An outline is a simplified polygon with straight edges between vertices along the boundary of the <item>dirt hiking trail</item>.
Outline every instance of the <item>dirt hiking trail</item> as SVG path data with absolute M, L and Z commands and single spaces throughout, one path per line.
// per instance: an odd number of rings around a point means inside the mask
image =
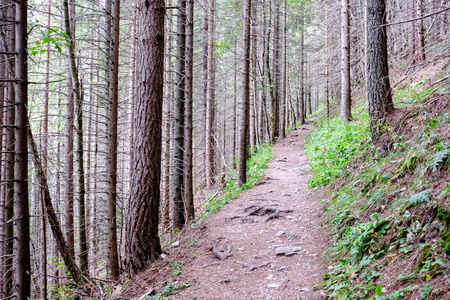
M 292 131 L 290 135 L 273 146 L 274 157 L 266 171 L 267 179 L 258 185 L 242 194 L 221 209 L 204 223 L 202 234 L 197 240 L 196 249 L 201 253 L 196 259 L 186 262 L 180 275 L 176 278 L 178 282 L 191 281 L 191 286 L 170 299 L 323 299 L 321 293 L 312 288 L 321 281 L 321 277 L 326 271 L 326 266 L 322 262 L 322 256 L 327 244 L 327 235 L 323 226 L 323 211 L 320 200 L 314 191 L 308 188 L 309 170 L 308 161 L 303 149 L 305 136 L 311 129 L 310 123 Z M 233 255 L 222 261 L 215 256 L 214 252 L 224 258 L 230 253 Z M 214 251 L 210 251 L 215 243 Z

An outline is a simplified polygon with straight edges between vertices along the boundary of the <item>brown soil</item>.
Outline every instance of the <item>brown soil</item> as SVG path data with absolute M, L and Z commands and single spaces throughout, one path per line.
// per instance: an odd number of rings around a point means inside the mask
M 167 258 L 154 264 L 151 269 L 135 279 L 117 299 L 138 299 L 144 294 L 156 287 L 158 282 L 171 280 L 180 283 L 190 282 L 191 286 L 174 295 L 172 299 L 323 299 L 321 293 L 312 288 L 321 281 L 321 276 L 327 271 L 327 266 L 322 263 L 322 254 L 326 248 L 328 236 L 323 225 L 323 214 L 321 202 L 317 193 L 307 187 L 309 176 L 308 161 L 303 149 L 305 137 L 312 127 L 308 124 L 295 130 L 287 137 L 276 144 L 273 148 L 274 157 L 266 171 L 267 179 L 260 184 L 242 194 L 225 206 L 201 225 L 199 229 L 189 231 L 180 238 L 180 246 L 171 249 Z M 173 269 L 172 265 L 182 262 L 183 261 L 182 273 L 172 279 L 169 274 Z M 294 247 L 295 252 L 288 255 L 276 255 L 281 247 Z M 227 248 L 232 255 L 223 260 L 218 259 L 214 254 L 220 252 L 217 256 L 225 256 Z

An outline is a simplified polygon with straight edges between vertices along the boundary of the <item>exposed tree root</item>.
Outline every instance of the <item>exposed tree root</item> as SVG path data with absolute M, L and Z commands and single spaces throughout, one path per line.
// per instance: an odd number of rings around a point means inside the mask
M 265 267 L 271 264 L 269 263 L 271 262 L 266 262 L 258 266 L 253 265 L 241 262 L 237 261 L 239 262 L 235 262 L 238 264 L 244 267 L 245 269 L 246 267 L 248 271 L 253 271 L 257 269 Z
M 230 253 L 232 252 L 232 245 L 228 244 L 226 247 L 226 251 L 222 251 L 218 250 L 218 246 L 220 242 L 225 238 L 223 237 L 219 237 L 215 242 L 212 248 L 212 251 L 215 257 L 216 257 L 222 261 L 226 260 L 226 259 L 234 254 Z

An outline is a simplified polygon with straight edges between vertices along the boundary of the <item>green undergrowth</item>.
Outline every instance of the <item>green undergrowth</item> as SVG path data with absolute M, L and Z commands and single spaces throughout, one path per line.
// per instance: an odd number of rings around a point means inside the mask
M 237 196 L 263 180 L 264 176 L 264 170 L 268 168 L 268 162 L 273 158 L 271 147 L 270 145 L 259 145 L 255 150 L 253 155 L 247 161 L 247 183 L 240 188 L 238 184 L 238 168 L 234 169 L 230 167 L 226 181 L 226 185 L 224 189 L 210 195 L 210 199 L 204 204 L 206 210 L 200 219 L 205 219 L 214 214 L 224 205 Z
M 330 299 L 409 299 L 413 293 L 417 299 L 450 299 L 449 259 L 450 251 L 450 141 L 446 133 L 450 128 L 450 112 L 443 112 L 437 115 L 430 114 L 425 101 L 429 91 L 417 92 L 413 88 L 414 94 L 405 90 L 396 99 L 407 103 L 419 112 L 411 117 L 414 126 L 406 129 L 414 132 L 407 138 L 394 128 L 386 127 L 391 145 L 388 152 L 371 143 L 368 116 L 364 107 L 355 109 L 352 123 L 343 124 L 337 116 L 328 120 L 319 117 L 316 123 L 317 129 L 310 133 L 305 144 L 306 152 L 309 156 L 312 173 L 309 185 L 314 188 L 327 187 L 330 191 L 328 199 L 324 199 L 325 221 L 331 235 L 330 245 L 326 253 L 326 259 L 330 265 L 329 270 L 323 277 L 323 281 L 317 288 L 325 290 Z

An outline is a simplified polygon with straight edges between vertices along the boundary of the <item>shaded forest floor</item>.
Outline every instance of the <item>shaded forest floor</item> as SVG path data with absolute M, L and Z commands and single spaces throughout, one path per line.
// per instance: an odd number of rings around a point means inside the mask
M 273 148 L 274 157 L 266 171 L 266 179 L 253 188 L 241 194 L 200 225 L 197 229 L 189 231 L 172 245 L 170 253 L 130 283 L 116 299 L 161 299 L 156 295 L 168 296 L 172 299 L 322 299 L 321 291 L 314 291 L 313 286 L 321 282 L 321 276 L 327 271 L 327 266 L 322 263 L 322 254 L 327 246 L 327 234 L 323 225 L 323 214 L 322 205 L 317 193 L 308 188 L 309 170 L 308 161 L 303 149 L 305 136 L 312 129 L 310 120 L 306 125 L 293 130 L 285 139 L 279 141 Z

